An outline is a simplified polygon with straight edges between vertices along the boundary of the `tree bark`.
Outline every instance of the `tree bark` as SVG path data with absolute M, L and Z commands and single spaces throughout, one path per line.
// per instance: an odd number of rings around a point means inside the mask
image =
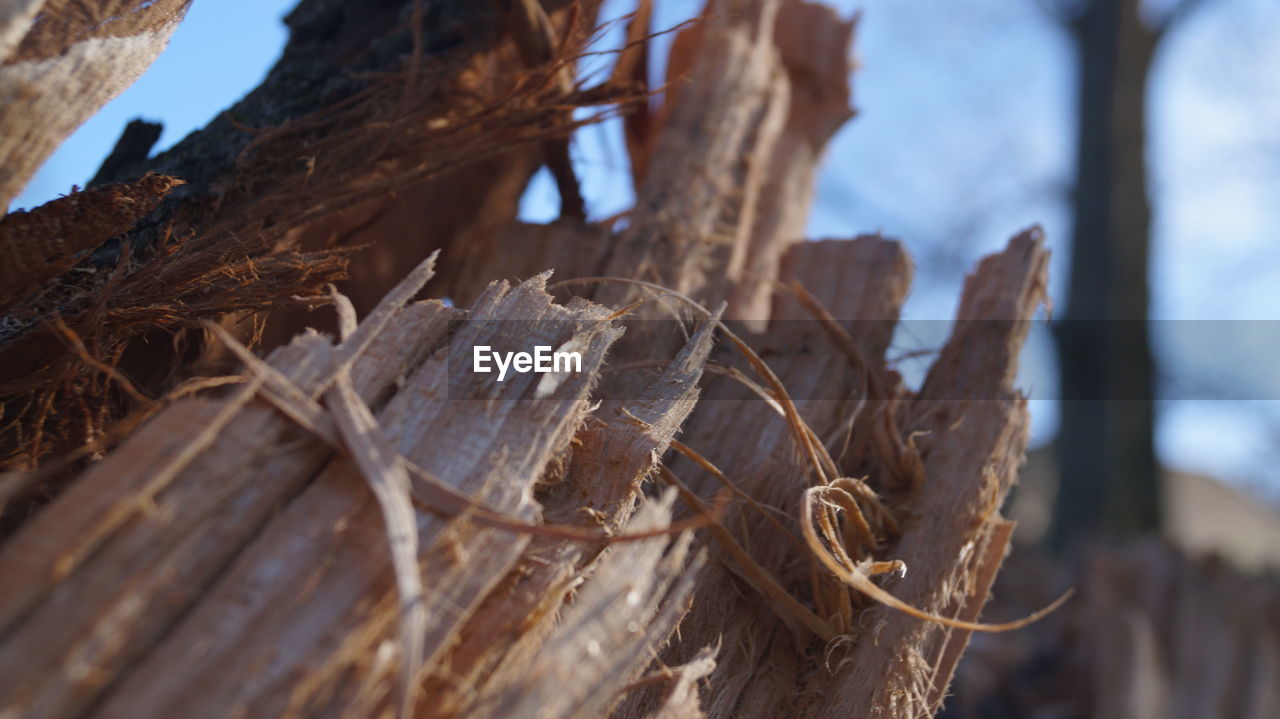
M 1142 23 L 1137 0 L 1093 0 L 1072 26 L 1079 62 L 1077 162 L 1069 292 L 1065 317 L 1056 325 L 1061 373 L 1062 422 L 1056 449 L 1061 472 L 1050 543 L 1062 551 L 1079 537 L 1099 533 L 1119 538 L 1148 532 L 1159 528 L 1160 484 L 1154 449 L 1154 363 L 1148 342 L 1150 213 L 1146 177 L 1146 84 L 1159 34 Z
M 122 407 L 106 367 L 120 366 L 150 396 L 164 395 L 204 348 L 201 334 L 185 332 L 207 319 L 272 312 L 267 335 L 252 323 L 258 337 L 280 344 L 307 324 L 287 311 L 310 301 L 350 266 L 359 309 L 370 308 L 402 271 L 441 246 L 456 244 L 446 257 L 453 271 L 471 257 L 462 244 L 480 240 L 513 217 L 522 188 L 541 160 L 539 145 L 570 132 L 572 98 L 541 80 L 540 73 L 566 70 L 561 58 L 532 69 L 515 60 L 504 2 L 424 2 L 395 0 L 355 4 L 333 0 L 302 0 L 286 18 L 291 40 L 263 83 L 211 122 L 156 158 L 125 148 L 93 181 L 112 184 L 155 172 L 185 181 L 131 227 L 114 228 L 56 256 L 57 277 L 41 277 L 35 288 L 0 303 L 0 397 L 6 422 L 0 428 L 0 466 L 34 468 L 43 456 L 103 435 Z M 572 59 L 593 26 L 595 4 L 550 0 L 544 5 L 559 31 L 570 17 L 578 21 L 556 49 Z M 61 250 L 62 237 L 0 232 L 0 257 L 46 257 L 45 245 Z M 14 102 L 0 109 L 0 126 L 7 138 L 41 130 L 39 113 L 22 115 Z M 43 320 L 60 316 L 98 364 L 87 363 Z M 48 46 L 30 40 L 58 23 L 33 23 L 14 57 Z M 95 199 L 80 192 L 43 208 L 54 215 Z M 107 14 L 137 1 L 94 0 L 81 9 Z M 35 60 L 0 67 L 0 97 L 15 73 Z M 68 92 L 56 76 L 38 81 L 41 93 Z M 0 194 L 9 177 L 26 165 L 16 161 L 0 170 Z M 169 1 L 149 4 L 139 15 L 185 5 Z M 394 234 L 363 255 L 347 250 Z M 201 368 L 213 372 L 223 369 L 215 357 Z M 82 402 L 114 411 L 85 412 Z M 0 159 L 11 148 L 0 141 Z

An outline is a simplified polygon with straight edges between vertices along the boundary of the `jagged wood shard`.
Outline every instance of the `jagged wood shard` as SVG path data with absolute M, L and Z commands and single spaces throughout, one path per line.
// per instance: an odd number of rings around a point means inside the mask
M 956 329 L 918 393 L 905 388 L 885 358 L 914 270 L 901 243 L 878 236 L 805 243 L 801 235 L 822 147 L 851 113 L 848 74 L 853 25 L 816 3 L 788 0 L 717 0 L 675 40 L 671 69 L 681 80 L 629 124 L 637 200 L 623 232 L 568 216 L 548 226 L 514 223 L 515 202 L 542 155 L 524 145 L 563 136 L 576 89 L 566 78 L 595 5 L 516 3 L 525 20 L 468 44 L 443 43 L 437 77 L 411 64 L 389 84 L 353 88 L 345 74 L 327 111 L 311 83 L 294 88 L 307 111 L 249 139 L 216 122 L 157 164 L 182 167 L 206 140 L 221 160 L 159 213 L 190 231 L 203 252 L 245 226 L 306 247 L 374 242 L 379 265 L 419 266 L 389 292 L 385 268 L 357 267 L 350 297 L 327 285 L 332 268 L 307 277 L 306 306 L 336 305 L 338 339 L 309 329 L 260 359 L 220 324 L 208 332 L 242 368 L 222 388 L 168 402 L 19 525 L 0 551 L 0 715 L 140 717 L 195 716 L 651 717 L 924 716 L 937 711 L 1003 558 L 1011 527 L 998 513 L 1026 447 L 1026 407 L 1012 383 L 1026 326 L 1043 298 L 1047 253 L 1038 229 L 1025 232 L 980 264 L 966 285 Z M 464 370 L 475 345 L 505 352 L 544 346 L 581 352 L 582 371 L 493 377 Z M 418 37 L 382 9 L 337 43 L 377 67 L 375 35 L 402 51 Z M 310 24 L 346 16 L 329 0 L 307 0 L 291 18 L 298 57 L 333 58 L 308 40 Z M 648 2 L 631 22 L 619 81 L 646 86 Z M 465 189 L 467 206 L 442 214 L 442 237 L 398 242 L 421 208 L 454 205 Z M 225 315 L 224 325 L 284 301 L 270 296 L 180 317 L 194 328 Z M 496 21 L 488 4 L 443 3 L 440 18 Z M 46 285 L 69 261 L 57 256 L 49 272 L 21 273 L 20 281 Z M 276 259 L 303 274 L 332 254 Z M 88 232 L 73 252 L 101 251 L 107 238 Z M 475 101 L 495 87 L 511 94 L 502 105 Z M 256 254 L 234 280 L 253 289 Z M 126 212 L 112 234 L 144 232 Z M 427 181 L 442 156 L 455 174 Z M 340 179 L 309 174 L 341 161 Z M 154 281 L 185 275 L 161 262 Z M 373 117 L 381 135 L 350 129 Z M 286 93 L 285 77 L 274 73 L 266 85 Z M 412 301 L 423 287 L 445 301 Z M 293 334 L 295 318 L 267 317 Z M 254 95 L 242 108 L 265 111 Z

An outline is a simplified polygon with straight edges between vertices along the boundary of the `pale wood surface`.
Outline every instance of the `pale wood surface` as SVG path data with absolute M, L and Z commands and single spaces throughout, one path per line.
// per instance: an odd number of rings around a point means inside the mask
M 799 243 L 822 146 L 850 112 L 847 76 L 852 26 L 821 7 L 796 0 L 713 1 L 708 22 L 676 43 L 691 74 L 668 99 L 627 229 L 618 234 L 575 220 L 544 226 L 475 220 L 472 252 L 450 264 L 440 285 L 458 304 L 408 303 L 430 271 L 419 268 L 342 342 L 308 331 L 268 358 L 309 403 L 320 399 L 346 364 L 381 437 L 403 463 L 513 520 L 597 531 L 598 542 L 498 529 L 437 506 L 415 508 L 417 560 L 424 592 L 417 716 L 684 717 L 925 716 L 935 711 L 969 635 L 875 604 L 821 568 L 796 538 L 805 491 L 836 476 L 818 477 L 782 407 L 791 406 L 726 339 L 720 312 L 749 321 L 741 334 L 795 400 L 794 408 L 841 478 L 858 478 L 899 520 L 900 532 L 876 531 L 871 558 L 906 562 L 907 575 L 876 580 L 882 588 L 923 611 L 977 620 L 1009 539 L 1009 524 L 997 514 L 1026 446 L 1026 408 L 1012 384 L 1026 323 L 978 320 L 1029 320 L 1043 297 L 1046 254 L 1038 231 L 1026 232 L 979 266 L 966 285 L 956 329 L 918 393 L 907 389 L 885 359 L 914 270 L 902 244 L 879 236 Z M 382 716 L 397 713 L 395 685 L 408 648 L 384 512 L 358 466 L 286 416 L 267 390 L 253 383 L 220 397 L 178 400 L 89 470 L 0 550 L 0 712 L 54 716 Z M 504 382 L 458 370 L 478 343 L 503 351 L 572 341 L 583 350 L 583 368 L 540 398 L 537 375 L 514 375 Z M 559 279 L 602 274 L 662 282 L 711 308 L 710 317 L 679 299 L 613 311 L 652 292 L 614 283 L 547 290 L 550 268 Z M 692 518 L 722 492 L 734 498 L 716 516 L 717 529 L 615 543 L 603 538 Z M 819 637 L 791 612 L 836 603 L 835 637 Z M 687 335 L 656 339 L 632 319 L 669 318 L 672 306 Z M 680 477 L 696 501 L 656 489 L 659 469 Z M 734 370 L 775 394 L 766 401 L 743 388 Z M 718 479 L 674 445 L 699 452 L 724 475 Z M 790 606 L 759 586 L 766 574 L 793 600 Z
M 212 445 L 167 487 L 151 487 L 156 465 L 153 458 L 176 437 L 189 438 L 203 429 L 218 406 L 204 399 L 181 402 L 152 420 L 127 444 L 131 447 L 99 465 L 5 545 L 0 561 L 7 578 L 0 596 L 7 631 L 1 656 L 0 696 L 31 697 L 29 705 L 53 714 L 86 704 L 109 678 L 115 676 L 208 590 L 208 584 L 332 453 L 300 433 L 273 409 L 252 405 L 237 415 Z M 450 311 L 435 302 L 407 307 L 353 371 L 365 399 L 376 402 L 421 351 L 441 341 Z M 330 344 L 318 335 L 304 335 L 272 357 L 277 366 L 302 384 Z M 92 627 L 109 620 L 112 642 L 96 639 Z

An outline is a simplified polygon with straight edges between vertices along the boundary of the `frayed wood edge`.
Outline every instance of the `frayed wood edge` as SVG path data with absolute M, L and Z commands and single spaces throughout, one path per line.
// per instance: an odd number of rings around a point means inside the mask
M 834 461 L 800 416 L 794 402 L 776 374 L 751 347 L 718 318 L 723 310 L 714 313 L 697 301 L 682 293 L 659 284 L 630 278 L 611 276 L 593 276 L 576 278 L 559 282 L 548 287 L 548 291 L 571 284 L 592 284 L 613 283 L 629 285 L 644 288 L 662 297 L 675 297 L 699 312 L 703 318 L 714 322 L 724 335 L 735 347 L 753 369 L 771 389 L 778 404 L 782 407 L 786 419 L 801 449 L 812 468 L 818 484 L 824 484 L 840 475 Z
M 411 476 L 410 493 L 413 503 L 427 511 L 449 518 L 465 517 L 483 526 L 499 530 L 563 540 L 609 544 L 643 540 L 701 528 L 713 523 L 724 512 L 724 502 L 718 503 L 707 515 L 680 521 L 667 528 L 611 534 L 558 525 L 528 523 L 487 507 L 442 481 L 397 452 L 396 459 Z M 346 445 L 336 431 L 333 419 L 327 411 L 284 374 L 251 352 L 226 330 L 210 322 L 206 327 L 244 364 L 249 372 L 263 380 L 263 398 L 294 423 L 334 449 L 344 452 Z
M 329 284 L 327 288 L 338 319 L 339 342 L 346 342 L 355 332 L 359 325 L 356 311 L 350 299 L 339 291 L 335 285 Z M 434 254 L 427 260 L 434 263 L 436 254 Z
M 976 561 L 974 591 L 966 599 L 957 616 L 973 622 L 977 619 L 990 594 L 993 583 L 1010 545 L 1015 523 L 995 516 L 989 523 L 983 542 L 984 547 Z M 970 638 L 970 632 L 949 632 L 939 649 L 938 659 L 932 663 L 934 668 L 927 705 L 936 709 L 940 708 L 957 666 Z
M 310 396 L 314 399 L 322 395 L 339 374 L 348 369 L 402 308 L 409 303 L 434 275 L 435 264 L 441 251 L 437 249 L 417 266 L 387 294 L 358 326 L 353 327 L 354 309 L 349 312 L 337 302 L 341 326 L 350 330 L 350 334 L 334 349 L 330 370 L 323 377 Z
M 812 556 L 841 581 L 875 601 L 914 617 L 954 628 L 989 633 L 1011 631 L 1031 624 L 1061 607 L 1074 592 L 1070 590 L 1046 607 L 1020 620 L 995 624 L 968 622 L 925 612 L 902 601 L 872 582 L 862 565 L 881 571 L 889 571 L 906 566 L 899 562 L 841 563 L 818 538 L 813 526 L 814 493 L 825 489 L 839 474 L 832 459 L 799 414 L 781 382 L 759 355 L 725 325 L 717 321 L 719 327 L 771 389 L 784 410 L 788 423 L 817 476 L 818 484 L 807 490 L 801 504 L 802 528 Z M 756 588 L 767 595 L 776 611 L 785 619 L 798 619 L 827 642 L 838 635 L 833 627 L 803 606 L 756 564 L 722 525 L 714 522 L 711 526 L 714 535 L 760 584 Z M 713 314 L 697 301 L 671 289 L 654 283 L 622 277 L 583 277 L 558 283 L 549 289 L 575 283 L 594 284 L 611 282 L 636 286 L 677 298 L 703 313 L 704 317 L 713 318 Z M 682 488 L 681 498 L 696 508 L 702 503 L 689 489 Z M 684 487 L 668 469 L 659 466 L 660 475 L 676 487 Z
M 708 646 L 699 651 L 694 658 L 682 666 L 675 669 L 677 676 L 676 682 L 671 688 L 663 705 L 653 719 L 681 719 L 706 716 L 700 711 L 698 691 L 698 682 L 710 676 L 717 666 L 715 657 L 718 653 L 718 647 Z
M 630 684 L 618 693 L 624 695 L 645 687 L 668 685 L 662 705 L 658 710 L 649 715 L 650 719 L 705 719 L 706 714 L 702 712 L 697 691 L 698 682 L 710 676 L 717 666 L 716 659 L 720 647 L 718 642 L 700 650 L 691 660 L 680 666 L 663 668 L 653 672 Z

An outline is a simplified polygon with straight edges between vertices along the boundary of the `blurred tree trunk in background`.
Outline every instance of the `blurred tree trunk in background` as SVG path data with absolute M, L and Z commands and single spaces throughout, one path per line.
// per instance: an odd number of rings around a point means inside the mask
M 1050 541 L 1061 552 L 1076 538 L 1094 534 L 1117 540 L 1155 530 L 1160 526 L 1160 480 L 1154 449 L 1154 364 L 1148 339 L 1150 215 L 1146 178 L 1146 101 L 1152 61 L 1160 39 L 1198 0 L 1182 0 L 1163 22 L 1153 27 L 1141 18 L 1140 0 L 1093 0 L 1064 22 L 1075 43 L 1079 63 L 1077 164 L 1073 202 L 1074 221 L 1068 301 L 1064 319 L 1056 326 L 1061 370 L 1062 423 L 1057 442 L 1060 481 Z

